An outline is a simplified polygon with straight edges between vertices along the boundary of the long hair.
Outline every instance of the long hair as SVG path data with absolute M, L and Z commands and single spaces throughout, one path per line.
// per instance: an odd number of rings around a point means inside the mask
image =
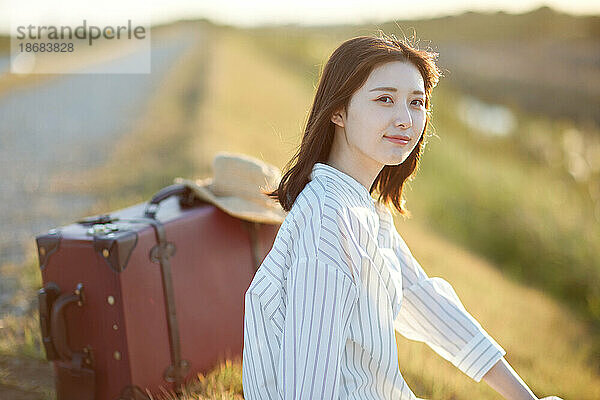
M 264 194 L 277 200 L 285 211 L 289 211 L 298 195 L 309 181 L 309 177 L 316 162 L 324 162 L 328 159 L 334 138 L 335 128 L 331 118 L 338 109 L 346 110 L 352 96 L 366 81 L 374 68 L 384 63 L 394 61 L 412 62 L 418 69 L 424 79 L 426 118 L 424 128 L 418 143 L 404 162 L 400 164 L 384 166 L 369 190 L 372 195 L 375 190 L 379 193 L 377 200 L 387 206 L 390 202 L 404 217 L 410 217 L 410 212 L 405 208 L 402 192 L 405 182 L 415 174 L 425 146 L 424 140 L 430 118 L 430 98 L 432 90 L 437 84 L 442 75 L 435 62 L 439 54 L 431 51 L 421 50 L 404 40 L 399 40 L 393 35 L 389 36 L 380 31 L 380 37 L 358 36 L 343 42 L 331 55 L 322 72 L 301 143 L 295 155 L 287 164 L 278 188 Z

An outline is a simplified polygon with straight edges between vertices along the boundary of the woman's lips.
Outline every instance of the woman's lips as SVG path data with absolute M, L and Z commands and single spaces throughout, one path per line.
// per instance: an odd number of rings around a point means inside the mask
M 402 145 L 406 145 L 410 140 L 410 137 L 404 136 L 384 136 L 385 138 L 394 143 Z

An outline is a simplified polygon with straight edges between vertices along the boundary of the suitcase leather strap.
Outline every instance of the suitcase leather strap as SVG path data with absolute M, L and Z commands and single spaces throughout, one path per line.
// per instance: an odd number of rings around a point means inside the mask
M 260 265 L 261 261 L 260 257 L 261 253 L 260 243 L 258 235 L 258 231 L 260 227 L 260 223 L 254 221 L 242 220 L 243 223 L 249 233 L 250 241 L 250 249 L 252 257 L 254 270 L 256 273 L 256 271 Z
M 163 293 L 165 300 L 171 357 L 171 364 L 165 371 L 163 376 L 166 381 L 175 383 L 175 390 L 179 392 L 181 386 L 189 370 L 190 366 L 189 361 L 181 359 L 181 349 L 179 332 L 177 320 L 171 271 L 170 259 L 175 253 L 175 246 L 172 242 L 167 242 L 164 225 L 159 221 L 153 218 L 141 218 L 128 218 L 123 220 L 134 222 L 145 222 L 153 226 L 156 235 L 157 243 L 152 249 L 150 253 L 150 258 L 152 262 L 160 264 L 162 276 Z

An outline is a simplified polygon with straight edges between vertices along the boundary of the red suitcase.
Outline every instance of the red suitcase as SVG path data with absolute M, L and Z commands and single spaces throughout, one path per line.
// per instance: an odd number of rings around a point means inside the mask
M 195 377 L 198 372 L 205 373 L 226 359 L 242 359 L 244 295 L 257 268 L 271 248 L 279 226 L 246 221 L 233 217 L 211 204 L 198 200 L 185 185 L 177 184 L 162 189 L 151 200 L 110 214 L 91 217 L 36 237 L 43 285 L 39 292 L 40 324 L 47 357 L 54 364 L 57 400 L 147 399 L 147 390 L 152 394 L 159 393 L 161 388 L 177 391 L 185 380 Z

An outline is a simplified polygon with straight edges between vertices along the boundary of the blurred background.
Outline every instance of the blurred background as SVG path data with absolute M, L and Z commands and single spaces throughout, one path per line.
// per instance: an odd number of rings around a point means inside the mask
M 538 396 L 558 395 L 566 399 L 600 399 L 600 3 L 592 1 L 487 1 L 474 4 L 466 1 L 422 1 L 415 5 L 330 1 L 287 4 L 267 1 L 137 3 L 124 0 L 104 7 L 121 7 L 133 17 L 143 7 L 151 25 L 151 74 L 85 74 L 99 61 L 116 68 L 141 56 L 134 51 L 66 65 L 74 73 L 50 74 L 10 74 L 10 2 L 0 1 L 0 260 L 0 399 L 53 399 L 53 374 L 40 341 L 37 296 L 41 281 L 34 236 L 91 215 L 106 213 L 145 201 L 176 177 L 201 178 L 212 175 L 211 162 L 217 151 L 243 152 L 283 168 L 298 147 L 320 73 L 329 55 L 342 41 L 358 35 L 376 35 L 379 30 L 410 40 L 419 47 L 439 53 L 438 63 L 445 75 L 433 92 L 430 134 L 421 166 L 405 195 L 412 219 L 396 219 L 397 228 L 429 276 L 443 276 L 453 285 L 466 308 L 507 351 L 506 359 Z M 499 395 L 484 383 L 476 383 L 424 345 L 397 335 L 400 370 L 417 396 L 433 399 L 499 399 Z M 190 398 L 242 398 L 241 363 L 226 363 L 190 385 Z M 48 21 L 69 20 L 72 2 L 62 2 L 60 7 L 33 2 L 29 5 Z M 101 13 L 100 9 L 80 5 L 86 13 Z

